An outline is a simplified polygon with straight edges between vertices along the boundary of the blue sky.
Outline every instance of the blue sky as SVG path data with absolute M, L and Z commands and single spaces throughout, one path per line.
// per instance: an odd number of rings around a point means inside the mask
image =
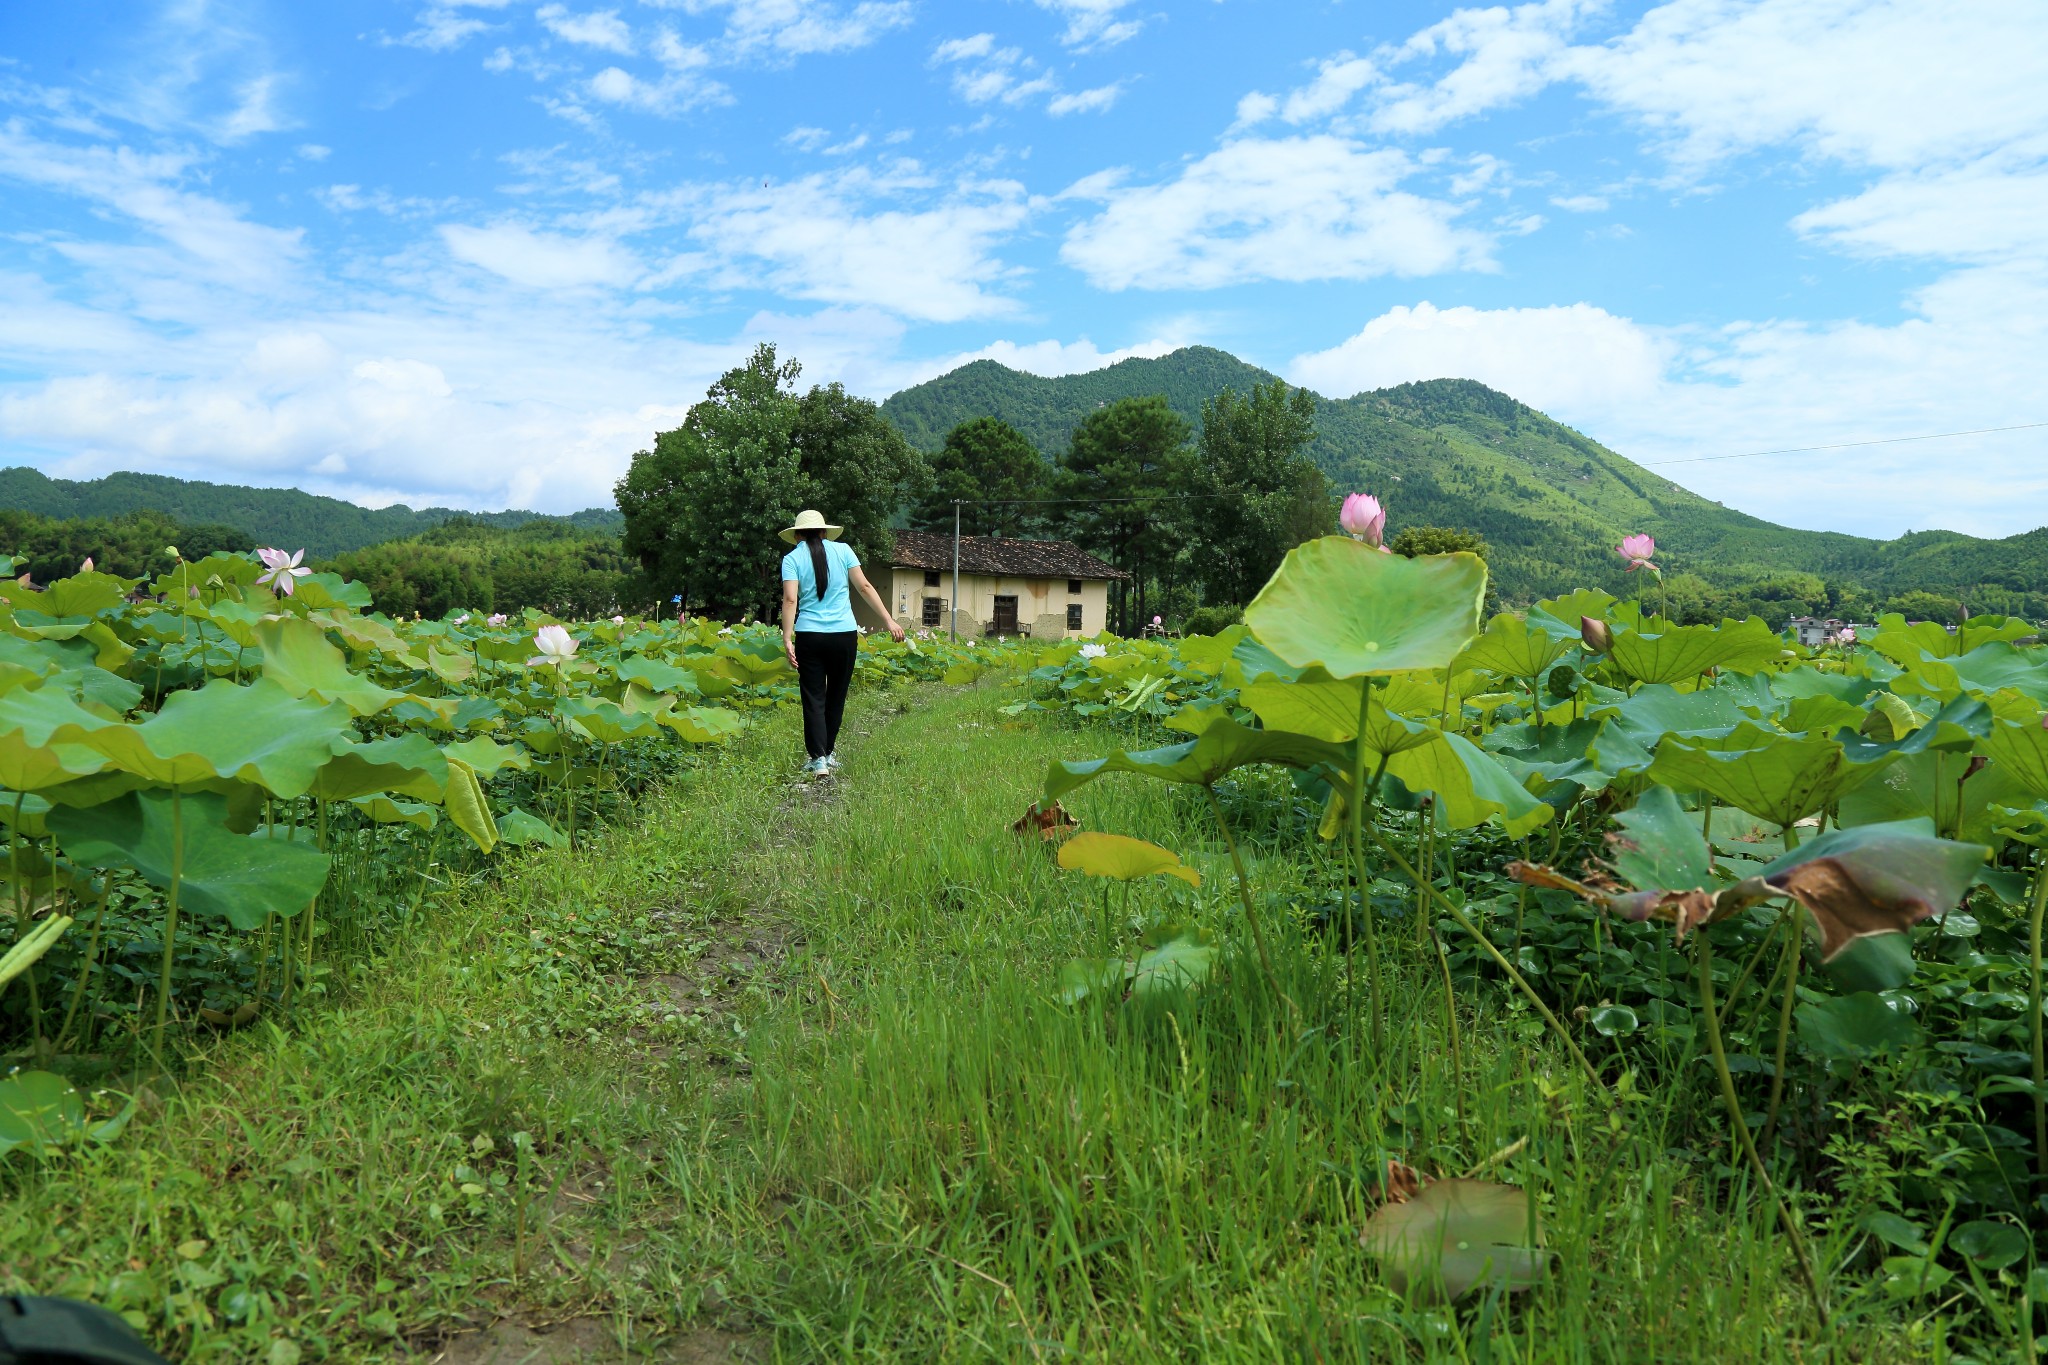
M 604 503 L 628 460 L 760 339 L 876 399 L 980 355 L 1050 375 L 1197 343 L 1219 346 L 1331 396 L 1441 374 L 1480 378 L 1729 505 L 1796 525 L 1887 536 L 1936 526 L 2000 536 L 2048 523 L 2048 429 L 1747 460 L 1724 454 L 2048 421 L 2048 29 L 2039 0 L 1680 0 L 1657 6 L 1554 0 L 1509 7 L 1286 0 L 178 0 L 73 0 L 0 9 L 0 459 L 79 478 L 122 469 L 306 488 L 362 501 L 565 510 Z

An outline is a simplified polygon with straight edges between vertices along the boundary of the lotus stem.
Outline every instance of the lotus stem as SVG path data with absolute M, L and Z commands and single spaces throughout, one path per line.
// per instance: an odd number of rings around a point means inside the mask
M 2048 1177 L 2048 1095 L 2044 1095 L 2044 1068 L 2043 993 L 2043 933 L 2044 911 L 2048 911 L 2048 851 L 2038 854 L 2042 864 L 2036 870 L 2030 913 L 2029 936 L 2030 960 L 2030 1020 L 2034 1123 L 2037 1152 L 2037 1172 Z
M 1450 1047 L 1453 1082 L 1453 1092 L 1460 1138 L 1464 1135 L 1466 1124 L 1465 1095 L 1463 1087 L 1464 1078 L 1460 1032 L 1456 1017 L 1454 989 L 1446 952 L 1440 938 L 1432 928 L 1430 938 L 1435 948 L 1443 983 L 1444 1018 Z
M 1458 907 L 1429 884 L 1423 883 L 1415 870 L 1385 838 L 1375 831 L 1372 836 L 1376 844 L 1413 881 L 1425 886 L 1427 891 L 1473 941 L 1502 969 L 1548 1024 L 1597 1089 L 1607 1092 L 1606 1084 L 1560 1021 L 1516 968 Z
M 8 838 L 10 867 L 12 875 L 17 923 L 17 941 L 26 941 L 31 931 L 31 895 L 24 890 L 21 827 L 26 792 L 17 792 Z M 32 1051 L 39 1059 L 43 1057 L 43 1037 L 38 986 L 32 965 L 25 973 L 28 984 Z
M 1237 887 L 1246 918 L 1251 928 L 1264 973 L 1274 994 L 1293 1010 L 1294 1004 L 1281 988 L 1266 941 L 1261 922 L 1250 897 L 1247 878 L 1237 842 L 1213 788 L 1205 785 L 1203 789 L 1225 840 L 1232 860 Z
M 70 1034 L 88 983 L 97 962 L 97 952 L 105 914 L 111 897 L 112 885 L 112 873 L 108 872 L 102 874 L 101 892 L 85 956 L 73 988 L 72 995 L 54 1047 L 56 1051 L 61 1051 Z
M 1788 913 L 1790 931 L 1784 951 L 1784 986 L 1781 998 L 1778 1036 L 1776 1041 L 1771 1086 L 1764 1127 L 1762 1131 L 1763 1145 L 1768 1146 L 1774 1134 L 1784 1088 L 1784 1077 L 1798 980 L 1802 964 L 1803 928 L 1803 907 L 1793 901 Z
M 1384 1015 L 1375 919 L 1369 893 L 1370 883 L 1365 853 L 1364 832 L 1388 758 L 1382 755 L 1370 792 L 1365 786 L 1366 734 L 1373 688 L 1370 679 L 1362 679 L 1358 734 L 1354 759 L 1351 811 L 1354 880 L 1366 942 L 1370 980 L 1370 1036 L 1376 1058 L 1384 1055 Z
M 1730 1116 L 1736 1138 L 1753 1171 L 1772 1202 L 1793 1250 L 1796 1266 L 1808 1290 L 1823 1332 L 1831 1331 L 1830 1316 L 1809 1259 L 1804 1235 L 1760 1158 L 1749 1131 L 1728 1066 L 1713 993 L 1711 941 L 1703 928 L 1699 931 L 1698 974 L 1700 999 L 1707 1028 L 1710 1048 L 1724 1104 Z
M 171 791 L 172 827 L 171 876 L 168 890 L 157 1009 L 154 1027 L 154 1049 L 159 1066 L 163 1066 L 163 1043 L 168 1020 L 173 971 L 175 938 L 178 921 L 184 850 L 183 838 L 181 789 L 174 786 Z

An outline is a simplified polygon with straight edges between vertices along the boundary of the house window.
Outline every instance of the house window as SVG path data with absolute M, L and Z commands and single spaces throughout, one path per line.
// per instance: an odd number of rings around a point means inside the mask
M 940 626 L 944 604 L 943 599 L 927 597 L 922 600 L 922 625 L 927 628 L 935 628 Z
M 1068 592 L 1072 595 L 1080 595 L 1082 591 L 1082 580 L 1078 579 L 1068 579 Z
M 924 587 L 940 587 L 940 572 L 933 570 L 925 570 L 924 575 Z
M 1066 628 L 1070 631 L 1079 631 L 1083 629 L 1083 605 L 1078 603 L 1068 604 L 1067 611 L 1067 623 Z

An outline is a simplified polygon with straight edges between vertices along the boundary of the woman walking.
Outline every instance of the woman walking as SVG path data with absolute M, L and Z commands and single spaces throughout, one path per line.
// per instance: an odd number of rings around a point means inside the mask
M 858 588 L 884 622 L 893 640 L 902 641 L 905 633 L 863 573 L 856 553 L 838 540 L 843 528 L 827 523 L 817 510 L 804 510 L 779 536 L 796 547 L 782 559 L 782 625 L 788 661 L 799 675 L 808 774 L 823 775 L 838 769 L 835 746 L 856 661 L 859 636 L 849 589 Z

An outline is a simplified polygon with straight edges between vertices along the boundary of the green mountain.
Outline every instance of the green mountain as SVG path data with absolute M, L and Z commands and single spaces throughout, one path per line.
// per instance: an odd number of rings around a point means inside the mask
M 508 528 L 543 519 L 540 513 L 515 510 L 490 513 L 467 513 L 445 508 L 413 509 L 402 504 L 375 509 L 290 488 L 261 488 L 182 480 L 160 475 L 123 472 L 88 481 L 55 480 L 30 467 L 0 468 L 0 508 L 60 519 L 111 518 L 134 512 L 160 512 L 179 521 L 228 526 L 247 534 L 259 544 L 306 550 L 309 557 L 324 558 L 377 543 L 415 536 L 453 518 L 464 517 L 487 525 Z M 559 519 L 583 529 L 613 531 L 622 523 L 617 510 L 599 507 Z
M 2048 617 L 2048 528 L 1993 542 L 1946 532 L 1916 533 L 1890 542 L 1780 526 L 1701 497 L 1498 391 L 1471 380 L 1443 379 L 1317 401 L 1318 434 L 1311 451 L 1339 489 L 1373 491 L 1390 505 L 1390 526 L 1439 525 L 1479 530 L 1489 542 L 1495 583 L 1504 600 L 1523 601 L 1585 583 L 1618 587 L 1620 537 L 1640 530 L 1654 535 L 1675 595 L 1721 596 L 1698 607 L 1835 609 L 1859 616 L 1916 591 L 1965 600 L 1971 609 Z M 1228 386 L 1240 392 L 1276 376 L 1216 349 L 1190 346 L 1158 359 L 1131 359 L 1085 374 L 1043 379 L 982 359 L 892 396 L 882 409 L 916 446 L 935 451 L 954 423 L 989 414 L 1018 426 L 1049 458 L 1057 458 L 1085 413 L 1121 398 L 1161 393 L 1190 423 L 1199 423 L 1201 403 Z

